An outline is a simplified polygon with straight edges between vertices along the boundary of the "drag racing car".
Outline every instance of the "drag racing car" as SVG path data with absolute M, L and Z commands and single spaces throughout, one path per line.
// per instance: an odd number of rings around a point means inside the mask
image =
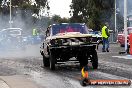
M 98 67 L 98 58 L 96 50 L 96 48 L 98 41 L 98 37 L 94 35 L 89 33 L 88 28 L 84 23 L 62 23 L 60 24 L 54 24 L 48 27 L 45 33 L 45 38 L 40 48 L 41 48 L 40 52 L 43 57 L 43 63 L 45 67 L 50 67 L 51 70 L 55 70 L 55 65 L 59 62 L 65 62 L 70 60 L 70 58 L 74 57 L 78 61 L 79 61 L 81 67 L 86 66 L 88 63 L 89 60 L 91 62 L 94 69 L 97 69 Z

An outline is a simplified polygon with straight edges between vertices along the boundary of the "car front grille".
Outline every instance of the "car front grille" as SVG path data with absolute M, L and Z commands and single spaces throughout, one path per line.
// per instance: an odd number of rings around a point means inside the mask
M 97 37 L 79 37 L 75 38 L 61 38 L 53 40 L 52 39 L 51 45 L 77 45 L 86 44 L 97 43 L 98 39 Z

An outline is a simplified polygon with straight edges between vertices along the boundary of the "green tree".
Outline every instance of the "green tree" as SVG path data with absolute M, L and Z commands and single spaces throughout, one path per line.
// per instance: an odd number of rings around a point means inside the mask
M 11 5 L 12 3 L 11 9 L 12 7 L 12 20 L 15 22 L 16 19 L 21 20 L 18 22 L 22 23 L 22 26 L 24 23 L 24 26 L 21 27 L 27 26 L 25 27 L 28 27 L 25 29 L 28 29 L 32 27 L 33 26 L 35 26 L 40 25 L 38 23 L 40 19 L 36 19 L 38 18 L 31 16 L 34 14 L 37 16 L 39 16 L 39 14 L 40 9 L 44 8 L 42 9 L 47 8 L 49 10 L 50 8 L 48 4 L 48 0 L 35 0 L 34 4 L 33 2 L 32 4 L 31 0 L 12 0 L 12 1 Z M 9 11 L 10 13 L 9 9 L 10 10 L 9 8 L 10 0 L 0 0 L 0 6 L 1 4 L 0 8 L 0 12 L 2 16 L 2 20 L 3 20 L 5 21 L 1 23 L 6 24 L 7 24 L 9 20 Z M 19 25 L 21 26 L 21 24 Z M 3 2 L 5 3 L 2 3 Z M 15 26 L 15 23 L 14 24 Z
M 58 15 L 54 15 L 51 19 L 53 24 L 54 23 L 69 23 L 70 22 L 69 18 L 62 18 Z
M 110 19 L 114 11 L 114 0 L 72 0 L 72 4 L 70 5 L 71 9 L 70 14 L 72 15 L 71 20 L 73 22 L 82 22 L 87 23 L 87 25 L 91 28 L 96 30 L 100 30 L 100 28 L 103 23 L 107 21 L 108 22 L 110 22 Z
M 59 15 L 54 15 L 52 18 L 53 22 L 58 23 L 60 22 L 61 18 Z
M 35 0 L 34 5 L 32 1 L 31 3 L 31 0 L 12 0 L 12 9 L 15 8 L 20 8 L 24 10 L 29 9 L 33 11 L 34 13 L 38 14 L 41 7 L 42 8 L 47 8 L 49 11 L 50 8 L 48 4 L 48 1 L 46 0 Z M 8 8 L 7 7 L 9 7 L 10 1 L 8 3 L 7 0 L 0 0 L 0 6 L 1 4 L 2 6 L 0 7 L 2 10 L 2 7 L 5 11 L 5 8 L 7 8 L 7 9 L 8 10 L 10 9 Z M 3 6 L 2 4 L 1 3 L 4 2 Z M 8 12 L 9 15 L 9 11 L 6 12 Z

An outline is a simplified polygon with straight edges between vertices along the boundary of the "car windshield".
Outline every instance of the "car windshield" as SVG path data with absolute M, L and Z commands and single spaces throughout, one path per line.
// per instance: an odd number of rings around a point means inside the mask
M 13 30 L 8 32 L 11 34 L 17 34 L 15 35 L 20 34 L 20 30 Z
M 8 36 L 17 36 L 21 35 L 22 30 L 18 29 L 12 29 L 6 28 L 8 29 L 4 29 L 0 31 L 0 35 L 3 37 Z
M 59 33 L 73 32 L 79 32 L 83 34 L 87 34 L 88 33 L 88 29 L 86 25 L 78 24 L 62 24 L 58 25 L 53 25 L 52 28 L 52 34 L 55 35 Z

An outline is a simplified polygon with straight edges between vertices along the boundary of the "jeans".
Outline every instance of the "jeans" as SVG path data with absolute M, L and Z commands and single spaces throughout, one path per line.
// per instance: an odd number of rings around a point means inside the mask
M 103 36 L 103 46 L 102 50 L 105 50 L 109 48 L 109 39 L 108 38 L 104 38 Z

